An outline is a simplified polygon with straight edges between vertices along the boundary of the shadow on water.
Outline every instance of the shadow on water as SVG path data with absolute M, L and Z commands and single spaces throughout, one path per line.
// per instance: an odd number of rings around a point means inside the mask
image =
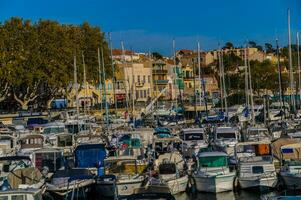
M 276 195 L 279 193 L 275 192 L 261 193 L 257 191 L 240 191 L 238 192 L 225 192 L 216 194 L 210 193 L 206 193 L 188 194 L 184 193 L 182 194 L 176 195 L 176 200 L 266 200 L 270 197 L 278 196 Z

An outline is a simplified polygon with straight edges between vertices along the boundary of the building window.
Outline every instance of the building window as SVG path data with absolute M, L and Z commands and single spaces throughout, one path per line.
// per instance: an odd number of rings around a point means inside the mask
M 143 90 L 140 90 L 140 98 L 143 98 Z
M 140 83 L 140 75 L 138 75 L 137 78 L 137 82 Z
M 146 77 L 147 76 L 143 75 L 143 83 L 147 82 L 146 81 Z
M 147 94 L 146 90 L 144 90 L 144 98 L 146 98 Z
M 136 97 L 138 100 L 139 96 L 139 91 L 136 91 Z
M 148 77 L 148 83 L 150 83 L 150 79 L 151 79 L 149 74 Z
M 108 90 L 112 90 L 112 84 L 110 83 L 108 83 Z

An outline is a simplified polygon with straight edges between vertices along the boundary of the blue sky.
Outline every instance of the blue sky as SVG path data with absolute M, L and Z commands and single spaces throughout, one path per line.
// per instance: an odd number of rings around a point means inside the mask
M 222 44 L 228 41 L 232 41 L 237 46 L 243 45 L 246 40 L 253 40 L 259 43 L 269 42 L 273 44 L 276 36 L 279 37 L 281 44 L 286 44 L 287 40 L 287 8 L 291 7 L 292 29 L 292 41 L 295 41 L 295 34 L 297 30 L 301 30 L 301 4 L 300 0 L 217 0 L 213 1 L 209 0 L 152 0 L 148 1 L 138 0 L 43 0 L 0 0 L 0 21 L 4 21 L 13 16 L 17 16 L 34 21 L 41 19 L 50 19 L 58 21 L 62 23 L 71 23 L 80 24 L 85 21 L 100 27 L 105 32 L 112 32 L 113 40 L 113 45 L 116 49 L 120 47 L 120 40 L 124 41 L 126 48 L 131 48 L 137 51 L 158 51 L 166 55 L 172 54 L 172 39 L 175 38 L 177 49 L 185 48 L 196 49 L 196 42 L 200 41 L 202 48 L 207 50 L 217 48 L 219 42 Z

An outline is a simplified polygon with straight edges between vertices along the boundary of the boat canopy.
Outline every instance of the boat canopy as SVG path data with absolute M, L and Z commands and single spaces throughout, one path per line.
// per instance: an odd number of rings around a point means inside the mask
M 228 166 L 228 158 L 227 154 L 220 152 L 202 152 L 204 153 L 200 153 L 199 156 L 198 161 L 199 167 L 203 168 L 206 167 L 221 167 Z
M 166 138 L 171 137 L 171 130 L 169 128 L 163 127 L 157 127 L 156 129 L 155 127 L 154 134 L 154 135 L 160 138 Z
M 282 159 L 285 160 L 301 160 L 301 144 L 299 143 L 294 143 L 296 144 L 292 144 L 286 145 L 281 147 Z
M 106 152 L 104 144 L 84 144 L 77 146 L 74 153 L 75 157 L 75 167 L 81 168 L 85 168 L 96 167 L 102 164 L 103 163 L 106 156 Z

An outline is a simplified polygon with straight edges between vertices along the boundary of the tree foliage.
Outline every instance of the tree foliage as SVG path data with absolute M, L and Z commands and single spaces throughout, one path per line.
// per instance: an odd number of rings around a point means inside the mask
M 98 67 L 97 48 L 102 47 L 104 51 L 105 66 L 107 74 L 111 76 L 111 69 L 109 59 L 109 49 L 104 35 L 98 27 L 92 27 L 86 22 L 79 26 L 71 25 L 62 25 L 57 22 L 48 20 L 40 20 L 36 23 L 32 23 L 28 20 L 24 20 L 19 18 L 13 18 L 0 25 L 0 35 L 1 39 L 0 44 L 0 96 L 8 91 L 21 106 L 25 110 L 29 103 L 38 98 L 47 101 L 53 98 L 58 94 L 65 95 L 64 88 L 72 85 L 73 77 L 73 57 L 77 57 L 78 78 L 80 83 L 83 79 L 82 73 L 83 69 L 82 60 L 82 55 L 84 56 L 86 65 L 87 79 L 91 84 L 96 84 L 98 79 Z

